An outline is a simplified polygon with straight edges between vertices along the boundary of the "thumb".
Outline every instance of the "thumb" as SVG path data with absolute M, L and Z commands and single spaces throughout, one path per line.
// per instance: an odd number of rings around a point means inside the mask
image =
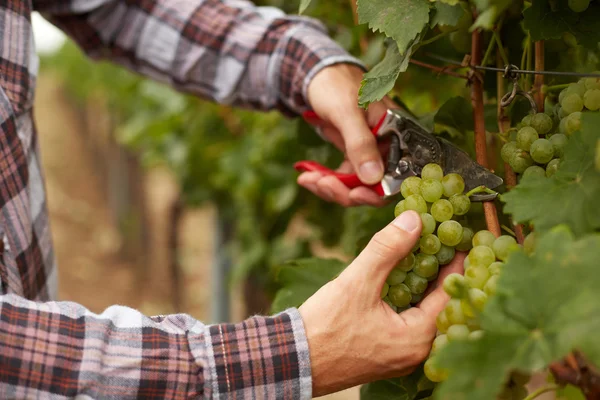
M 406 211 L 400 215 L 382 230 L 376 233 L 365 248 L 343 273 L 353 282 L 367 283 L 367 286 L 371 287 L 379 292 L 391 270 L 396 266 L 399 261 L 409 255 L 420 236 L 422 224 L 419 214 L 414 211 Z

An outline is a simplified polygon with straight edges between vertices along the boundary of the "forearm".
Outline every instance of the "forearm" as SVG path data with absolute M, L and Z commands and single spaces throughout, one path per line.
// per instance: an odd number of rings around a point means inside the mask
M 306 90 L 311 78 L 324 67 L 340 62 L 359 63 L 328 37 L 322 24 L 312 19 L 287 16 L 279 10 L 269 7 L 256 7 L 251 2 L 241 0 L 141 1 L 104 0 L 91 2 L 84 0 L 72 0 L 61 6 L 54 0 L 38 1 L 40 11 L 72 36 L 89 55 L 98 58 L 108 58 L 155 79 L 167 82 L 181 91 L 189 92 L 221 103 L 266 110 L 276 108 L 289 114 L 298 113 L 307 108 Z
M 97 315 L 74 303 L 62 302 L 35 303 L 13 295 L 0 296 L 0 398 L 9 398 L 11 393 L 35 392 L 42 397 L 55 395 L 69 397 L 84 395 L 99 399 L 106 398 L 219 398 L 218 396 L 257 390 L 268 393 L 286 390 L 295 398 L 310 398 L 310 367 L 302 364 L 308 362 L 308 351 L 301 322 L 295 310 L 270 318 L 255 317 L 237 325 L 221 325 L 207 326 L 185 314 L 149 318 L 130 308 L 115 306 Z

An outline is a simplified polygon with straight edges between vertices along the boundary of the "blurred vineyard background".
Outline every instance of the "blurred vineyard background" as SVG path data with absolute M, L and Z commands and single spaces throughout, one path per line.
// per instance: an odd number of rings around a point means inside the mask
M 60 299 L 75 301 L 98 313 L 111 304 L 125 304 L 150 315 L 184 312 L 206 322 L 239 321 L 252 314 L 273 312 L 295 303 L 294 293 L 278 293 L 278 269 L 288 261 L 316 255 L 345 261 L 357 253 L 372 233 L 389 220 L 392 206 L 381 210 L 362 208 L 346 210 L 320 201 L 296 185 L 293 161 L 312 158 L 334 168 L 342 157 L 301 121 L 286 119 L 275 113 L 256 113 L 219 106 L 172 90 L 108 63 L 89 61 L 78 48 L 36 15 L 33 22 L 42 61 L 35 107 L 49 198 L 50 215 L 60 274 Z M 346 0 L 320 2 L 308 12 L 313 17 L 328 16 L 326 21 L 332 34 L 343 46 L 371 66 L 380 60 L 385 47 L 381 38 L 369 35 L 364 26 L 354 26 L 352 10 Z M 405 103 L 433 125 L 433 113 L 446 99 L 437 92 L 435 99 L 418 85 L 420 74 L 431 78 L 431 72 L 411 68 L 402 79 L 413 83 L 400 93 Z M 298 3 L 273 0 L 263 2 L 295 13 Z M 456 94 L 465 85 L 442 76 L 435 85 L 448 85 Z M 355 389 L 331 397 L 350 400 L 359 397 Z

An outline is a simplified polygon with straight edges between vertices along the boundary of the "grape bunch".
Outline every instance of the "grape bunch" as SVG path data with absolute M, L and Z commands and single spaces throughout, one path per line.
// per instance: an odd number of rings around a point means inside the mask
M 503 146 L 501 152 L 501 157 L 518 174 L 524 177 L 529 175 L 550 177 L 557 171 L 568 139 L 572 134 L 580 129 L 582 112 L 600 110 L 600 78 L 584 78 L 575 83 L 572 83 L 560 92 L 557 104 L 553 105 L 549 100 L 546 109 L 546 113 L 538 113 L 525 116 L 523 119 L 511 133 L 510 141 Z
M 471 242 L 471 248 L 464 262 L 465 275 L 454 273 L 447 276 L 443 283 L 443 289 L 451 298 L 442 312 L 437 316 L 436 323 L 438 333 L 433 343 L 429 358 L 425 363 L 424 372 L 428 379 L 434 382 L 440 382 L 446 380 L 446 373 L 436 365 L 436 353 L 449 342 L 467 340 L 477 340 L 485 334 L 480 325 L 479 314 L 485 306 L 489 298 L 495 294 L 498 280 L 507 259 L 512 252 L 521 248 L 512 236 L 505 235 L 497 237 L 489 231 L 483 230 L 473 235 Z M 514 372 L 504 387 L 503 392 L 499 395 L 498 400 L 524 399 L 527 395 L 525 386 L 530 376 Z
M 448 265 L 454 257 L 456 250 L 467 250 L 466 243 L 470 243 L 473 232 L 452 218 L 464 215 L 469 211 L 471 204 L 468 196 L 464 194 L 465 184 L 461 176 L 452 172 L 444 176 L 442 168 L 436 164 L 428 164 L 423 168 L 421 177 L 409 177 L 402 183 L 401 190 L 404 199 L 399 202 L 394 210 L 396 216 L 407 210 L 413 210 L 420 213 L 423 227 L 420 240 L 411 254 L 400 262 L 389 275 L 381 293 L 382 299 L 396 311 L 400 312 L 419 302 L 422 298 L 430 282 L 437 278 L 440 266 Z

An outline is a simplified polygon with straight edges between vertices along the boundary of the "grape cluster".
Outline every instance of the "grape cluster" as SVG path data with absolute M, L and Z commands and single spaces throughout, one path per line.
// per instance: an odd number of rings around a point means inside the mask
M 436 365 L 435 354 L 449 342 L 465 340 L 477 340 L 485 334 L 480 325 L 479 314 L 485 306 L 489 298 L 495 294 L 498 280 L 508 256 L 520 247 L 512 236 L 503 236 L 497 237 L 489 231 L 483 230 L 473 235 L 470 245 L 472 246 L 464 262 L 465 271 L 464 275 L 454 273 L 447 276 L 443 283 L 443 289 L 451 298 L 444 309 L 438 316 L 436 322 L 438 333 L 433 343 L 429 358 L 424 364 L 424 372 L 428 379 L 434 382 L 440 382 L 446 379 L 446 373 Z M 514 372 L 499 399 L 521 399 L 527 396 L 527 392 L 524 386 L 528 382 L 528 377 Z
M 455 249 L 466 250 L 465 243 L 470 243 L 473 232 L 452 218 L 464 215 L 469 211 L 471 204 L 468 196 L 464 194 L 465 184 L 461 176 L 452 172 L 444 176 L 442 168 L 436 164 L 428 164 L 423 169 L 420 177 L 409 177 L 402 183 L 401 190 L 404 199 L 399 202 L 394 210 L 396 216 L 407 210 L 413 210 L 420 213 L 423 227 L 420 240 L 411 254 L 400 262 L 389 275 L 383 289 L 380 297 L 396 311 L 400 312 L 421 300 L 429 282 L 437 278 L 440 267 L 451 262 L 455 254 Z
M 539 113 L 525 116 L 512 132 L 509 142 L 502 147 L 501 154 L 502 159 L 518 174 L 524 176 L 533 175 L 550 177 L 557 171 L 568 139 L 572 134 L 580 129 L 582 112 L 589 111 L 596 111 L 600 109 L 600 78 L 584 78 L 561 91 L 556 105 L 548 104 L 546 108 L 546 113 Z

